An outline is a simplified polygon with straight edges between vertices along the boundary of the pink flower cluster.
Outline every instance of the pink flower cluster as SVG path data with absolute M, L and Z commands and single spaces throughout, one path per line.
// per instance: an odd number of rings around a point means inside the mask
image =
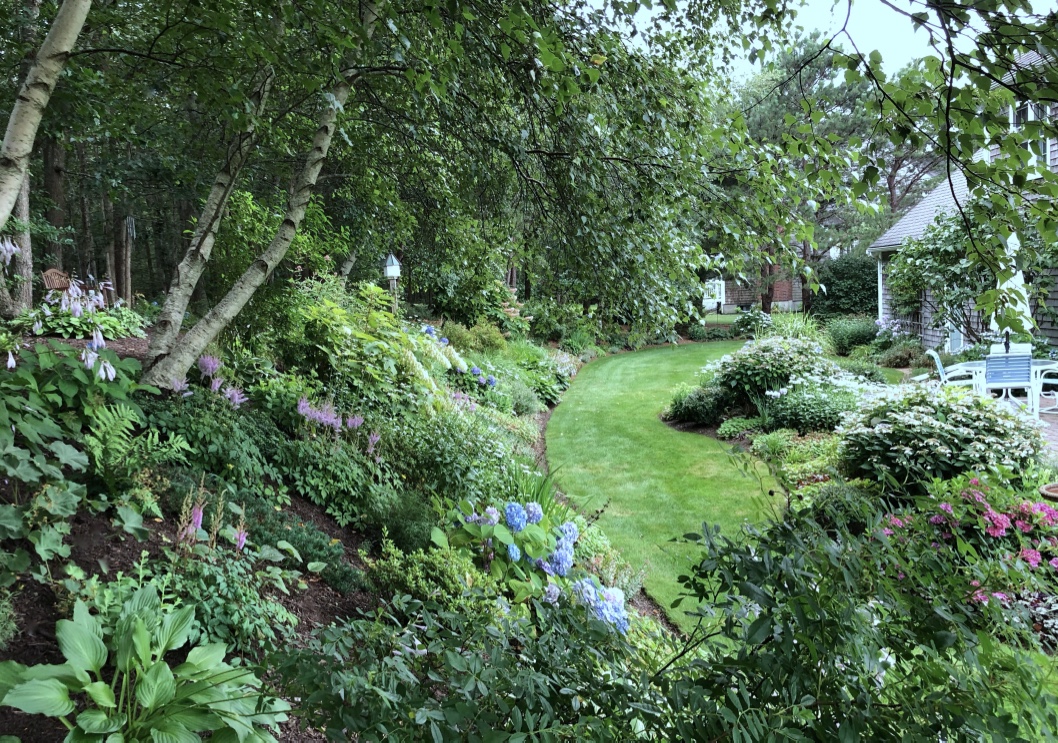
M 342 415 L 335 410 L 333 406 L 328 402 L 319 407 L 314 406 L 304 397 L 298 400 L 297 412 L 308 421 L 316 423 L 326 428 L 330 428 L 337 432 L 341 432 L 344 424 L 345 430 L 354 431 L 358 429 L 364 424 L 365 420 L 363 416 L 358 414 L 343 419 Z M 372 444 L 369 449 L 369 454 L 374 449 Z

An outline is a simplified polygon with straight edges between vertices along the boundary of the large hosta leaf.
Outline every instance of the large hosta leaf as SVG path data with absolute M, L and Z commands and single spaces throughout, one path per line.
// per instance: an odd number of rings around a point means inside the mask
M 52 717 L 63 716 L 72 713 L 75 707 L 69 696 L 67 687 L 56 679 L 39 680 L 34 679 L 15 686 L 5 696 L 2 703 L 6 706 L 13 707 L 29 714 L 40 714 Z
M 56 625 L 56 636 L 60 647 L 69 664 L 73 667 L 96 673 L 101 669 L 107 659 L 107 650 L 101 639 L 89 628 L 68 620 L 59 620 Z

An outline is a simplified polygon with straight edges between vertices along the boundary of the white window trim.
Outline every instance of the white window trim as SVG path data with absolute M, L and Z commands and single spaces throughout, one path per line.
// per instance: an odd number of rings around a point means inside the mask
M 1041 115 L 1046 116 L 1044 110 L 1047 104 L 1040 104 L 1024 101 L 1020 101 L 1010 106 L 1009 110 L 1008 121 L 1010 125 L 1011 131 L 1017 131 L 1021 125 L 1016 124 L 1016 113 L 1023 103 L 1027 106 L 1027 112 L 1026 123 L 1041 120 Z M 1043 138 L 1043 165 L 1047 168 L 1052 167 L 1050 152 L 1052 139 Z M 1030 146 L 1028 149 L 1030 158 L 1027 167 L 1034 170 L 1039 162 L 1039 157 Z M 1038 172 L 1031 172 L 1026 176 L 1031 179 L 1041 177 Z

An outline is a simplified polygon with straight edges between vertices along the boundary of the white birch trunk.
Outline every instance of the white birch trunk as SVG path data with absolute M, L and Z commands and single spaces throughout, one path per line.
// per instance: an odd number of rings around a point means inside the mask
M 254 113 L 246 129 L 237 136 L 230 146 L 226 163 L 218 173 L 192 236 L 191 242 L 183 258 L 174 273 L 162 312 L 152 330 L 147 357 L 147 369 L 151 368 L 158 359 L 169 354 L 178 335 L 189 302 L 210 258 L 225 209 L 239 173 L 256 142 L 256 120 L 263 114 L 275 74 L 269 70 L 255 92 L 256 101 Z
M 31 66 L 10 114 L 3 142 L 0 146 L 0 229 L 6 224 L 14 207 L 27 171 L 37 130 L 65 62 L 77 40 L 91 6 L 91 0 L 64 0 Z
M 305 163 L 294 185 L 283 220 L 270 244 L 247 269 L 219 303 L 214 307 L 184 336 L 175 343 L 170 353 L 157 358 L 152 366 L 142 376 L 142 383 L 162 387 L 171 387 L 174 380 L 183 379 L 189 369 L 220 332 L 233 320 L 286 254 L 302 220 L 335 133 L 338 114 L 348 98 L 352 87 L 350 81 L 344 79 L 331 90 L 327 106 L 323 112 Z

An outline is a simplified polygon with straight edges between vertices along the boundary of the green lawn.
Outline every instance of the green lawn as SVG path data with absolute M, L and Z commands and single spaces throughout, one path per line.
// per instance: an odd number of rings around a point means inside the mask
M 695 381 L 695 374 L 705 363 L 741 347 L 742 341 L 660 347 L 602 358 L 584 367 L 554 412 L 547 429 L 547 458 L 562 491 L 587 513 L 605 507 L 598 524 L 631 564 L 647 571 L 646 590 L 680 625 L 689 628 L 680 610 L 667 609 L 680 590 L 676 578 L 687 570 L 697 552 L 689 546 L 668 543 L 671 538 L 700 530 L 702 523 L 719 524 L 724 532 L 734 533 L 745 519 L 761 519 L 769 507 L 759 479 L 742 475 L 728 454 L 730 447 L 703 435 L 676 432 L 657 418 L 678 383 Z

